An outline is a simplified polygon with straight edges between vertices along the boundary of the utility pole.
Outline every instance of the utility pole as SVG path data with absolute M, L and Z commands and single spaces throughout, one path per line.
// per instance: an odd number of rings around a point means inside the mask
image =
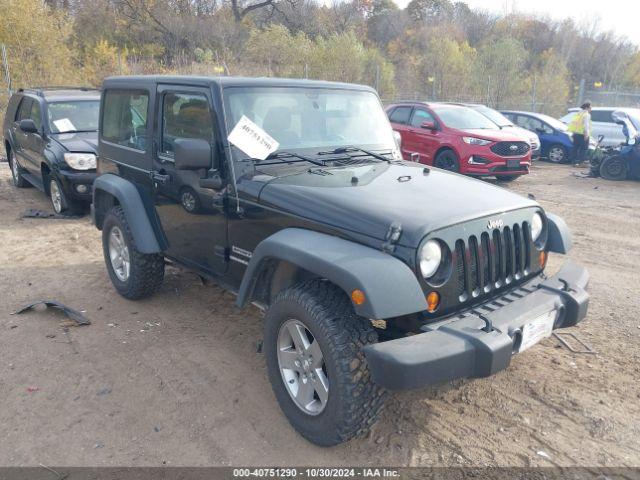
M 584 78 L 580 80 L 578 96 L 578 100 L 577 105 L 580 106 L 583 104 L 585 92 L 585 80 Z
M 536 112 L 536 93 L 537 81 L 537 77 L 534 73 L 533 80 L 532 89 L 531 108 L 533 112 Z

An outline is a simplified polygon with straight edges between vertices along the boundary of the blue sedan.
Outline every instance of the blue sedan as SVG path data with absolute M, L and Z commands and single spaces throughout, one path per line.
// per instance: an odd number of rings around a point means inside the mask
M 555 163 L 565 163 L 569 161 L 571 152 L 573 145 L 571 134 L 567 131 L 567 126 L 563 123 L 556 119 L 547 115 L 537 113 L 520 111 L 501 111 L 501 113 L 511 120 L 514 124 L 531 131 L 537 134 L 541 142 L 541 157 Z

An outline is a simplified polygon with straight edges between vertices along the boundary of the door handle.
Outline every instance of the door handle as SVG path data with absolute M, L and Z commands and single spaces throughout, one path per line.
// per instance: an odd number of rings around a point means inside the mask
M 150 172 L 151 179 L 152 179 L 154 183 L 162 185 L 166 185 L 170 180 L 171 179 L 170 175 L 164 174 L 157 172 Z

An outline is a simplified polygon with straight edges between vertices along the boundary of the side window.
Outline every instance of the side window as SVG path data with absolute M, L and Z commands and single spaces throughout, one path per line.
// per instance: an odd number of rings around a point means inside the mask
M 543 123 L 539 120 L 527 116 L 519 115 L 517 118 L 516 124 L 520 126 L 531 131 L 536 132 L 540 129 L 543 129 Z
M 213 140 L 213 127 L 208 99 L 202 94 L 176 93 L 166 93 L 163 99 L 162 124 L 161 155 L 172 158 L 174 153 L 174 143 L 176 139 L 181 138 L 203 139 L 211 144 Z
M 102 138 L 107 141 L 141 151 L 145 151 L 147 147 L 147 121 L 149 97 L 147 91 L 131 90 L 109 90 L 105 92 L 102 126 Z
M 607 110 L 599 110 L 595 111 L 595 110 L 591 112 L 591 120 L 595 122 L 614 123 L 615 123 L 611 115 L 613 111 Z
M 36 126 L 36 127 L 40 132 L 40 130 L 42 126 L 42 117 L 40 104 L 38 101 L 34 100 L 32 102 L 32 106 L 30 110 L 30 114 L 29 118 L 31 118 L 34 122 Z
M 423 109 L 414 109 L 410 124 L 412 127 L 419 128 L 425 122 L 435 122 L 434 117 L 430 113 Z
M 30 118 L 31 107 L 33 102 L 30 98 L 24 96 L 18 109 L 16 117 L 16 121 L 21 121 L 21 120 Z
M 390 113 L 389 118 L 390 122 L 395 123 L 404 124 L 408 124 L 412 108 L 411 106 L 402 106 L 396 108 Z

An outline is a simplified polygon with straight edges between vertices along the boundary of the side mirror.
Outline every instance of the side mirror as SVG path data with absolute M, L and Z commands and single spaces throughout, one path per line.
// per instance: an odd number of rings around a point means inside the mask
M 19 122 L 19 127 L 23 132 L 28 133 L 38 133 L 38 130 L 35 123 L 32 119 L 24 119 Z
M 177 170 L 193 170 L 208 169 L 212 167 L 211 152 L 211 145 L 205 140 L 201 139 L 179 138 L 174 141 L 174 156 L 175 166 Z
M 435 122 L 431 121 L 426 121 L 420 124 L 421 128 L 429 130 L 436 130 L 436 126 Z

